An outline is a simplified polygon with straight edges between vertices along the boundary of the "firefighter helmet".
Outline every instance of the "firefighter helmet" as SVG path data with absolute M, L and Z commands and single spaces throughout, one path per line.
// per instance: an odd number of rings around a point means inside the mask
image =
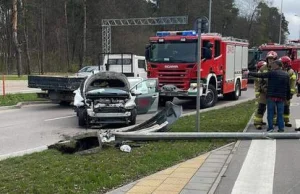
M 256 67 L 258 71 L 262 66 L 268 64 L 264 61 L 259 61 L 256 66 Z
M 280 59 L 282 62 L 284 67 L 291 67 L 291 61 L 290 57 L 286 56 L 281 57 Z
M 275 51 L 269 51 L 266 56 L 266 58 L 274 58 L 272 59 L 276 60 L 278 55 L 277 54 Z

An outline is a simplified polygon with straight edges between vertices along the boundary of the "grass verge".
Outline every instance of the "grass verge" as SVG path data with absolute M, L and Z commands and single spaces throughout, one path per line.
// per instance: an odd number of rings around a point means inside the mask
M 48 150 L 43 152 L 5 160 L 0 162 L 0 193 L 104 193 L 106 191 L 166 168 L 209 151 L 233 141 L 231 140 L 197 140 L 195 141 L 163 141 L 141 144 L 141 147 L 133 148 L 132 153 L 125 153 L 112 147 L 107 148 L 99 153 L 84 156 L 75 154 L 73 155 L 62 154 L 54 150 Z M 253 113 L 255 108 L 253 100 L 233 107 L 201 113 L 201 132 L 218 131 L 227 132 L 242 131 Z M 190 132 L 195 131 L 195 116 L 188 116 L 178 120 L 172 127 L 172 132 Z
M 14 81 L 28 80 L 28 75 L 21 75 L 19 78 L 18 75 L 5 75 L 5 80 L 16 80 Z M 63 73 L 57 72 L 59 73 L 46 73 L 43 75 L 55 76 L 53 75 L 66 76 L 72 76 L 76 73 Z M 3 75 L 0 74 L 0 80 L 3 80 Z M 40 75 L 38 74 L 34 73 L 36 74 L 31 74 L 34 75 Z
M 15 105 L 19 102 L 39 101 L 43 101 L 44 99 L 39 98 L 38 99 L 37 94 L 33 93 L 27 93 L 25 94 L 7 94 L 4 96 L 0 96 L 0 106 L 10 106 Z
M 28 76 L 27 75 L 23 75 L 19 77 L 16 75 L 5 75 L 5 80 L 18 80 L 16 81 L 21 80 L 28 80 Z M 0 79 L 1 80 L 3 80 L 3 76 L 1 74 Z

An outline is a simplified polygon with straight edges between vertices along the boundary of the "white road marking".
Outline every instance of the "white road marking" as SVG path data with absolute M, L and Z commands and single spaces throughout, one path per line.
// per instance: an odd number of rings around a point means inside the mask
M 232 190 L 232 194 L 273 194 L 273 184 L 274 174 L 276 155 L 276 140 L 252 140 L 249 150 L 244 162 L 237 179 Z
M 55 118 L 45 120 L 45 122 L 57 120 L 69 118 L 76 117 L 76 115 L 70 115 L 72 116 L 68 116 Z
M 40 146 L 42 147 L 32 148 L 34 149 L 29 149 L 21 151 L 10 153 L 11 154 L 0 155 L 0 161 L 3 160 L 13 157 L 20 156 L 22 156 L 26 154 L 30 154 L 36 152 L 40 152 L 48 149 L 48 146 Z

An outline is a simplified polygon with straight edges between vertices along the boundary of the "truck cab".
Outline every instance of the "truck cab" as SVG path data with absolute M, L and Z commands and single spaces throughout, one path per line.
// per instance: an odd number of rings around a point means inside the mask
M 101 53 L 100 55 L 103 59 L 102 65 L 101 69 L 104 69 L 104 71 L 109 71 L 122 73 L 128 77 L 138 77 L 147 78 L 147 68 L 146 63 L 145 56 L 140 56 L 129 53 Z
M 184 31 L 163 31 L 157 32 L 155 36 L 149 38 L 149 44 L 146 48 L 145 54 L 147 62 L 147 74 L 148 78 L 158 78 L 159 82 L 160 96 L 160 102 L 162 106 L 167 101 L 172 101 L 175 96 L 180 99 L 189 98 L 196 98 L 197 88 L 198 40 L 198 34 L 192 30 Z M 247 83 L 242 76 L 242 70 L 247 69 L 248 51 L 248 41 L 237 39 L 230 37 L 224 37 L 217 33 L 209 33 L 205 34 L 201 34 L 201 82 L 200 86 L 201 104 L 203 108 L 214 106 L 217 101 L 219 95 L 229 96 L 237 100 L 241 93 L 240 91 L 247 88 Z
M 269 43 L 261 45 L 258 50 L 259 50 L 259 60 L 265 60 L 266 56 L 269 51 L 274 51 L 278 54 L 278 58 L 282 57 L 283 56 L 288 56 L 291 58 L 292 62 L 292 68 L 296 73 L 299 78 L 300 68 L 300 45 L 299 43 L 290 41 L 289 43 L 282 45 L 273 43 Z

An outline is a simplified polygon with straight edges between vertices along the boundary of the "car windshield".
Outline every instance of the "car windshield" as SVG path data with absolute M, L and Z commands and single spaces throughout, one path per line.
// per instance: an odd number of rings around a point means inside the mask
M 143 78 L 135 78 L 131 77 L 133 78 L 128 78 L 128 81 L 130 85 L 130 89 L 131 88 L 135 85 L 143 80 Z
M 278 57 L 279 58 L 283 56 L 289 55 L 289 50 L 287 49 L 283 49 L 285 50 L 272 50 L 275 51 L 277 53 Z M 260 60 L 265 60 L 268 52 L 272 51 L 270 50 L 262 50 L 260 54 Z
M 84 72 L 92 72 L 93 70 L 97 70 L 100 68 L 97 66 L 88 66 L 86 67 L 85 67 L 78 71 L 81 73 Z
M 151 45 L 150 54 L 150 62 L 157 62 L 172 63 L 176 62 L 189 63 L 196 62 L 197 60 L 197 43 L 198 42 L 195 41 L 191 42 L 172 42 L 158 43 L 154 43 Z

